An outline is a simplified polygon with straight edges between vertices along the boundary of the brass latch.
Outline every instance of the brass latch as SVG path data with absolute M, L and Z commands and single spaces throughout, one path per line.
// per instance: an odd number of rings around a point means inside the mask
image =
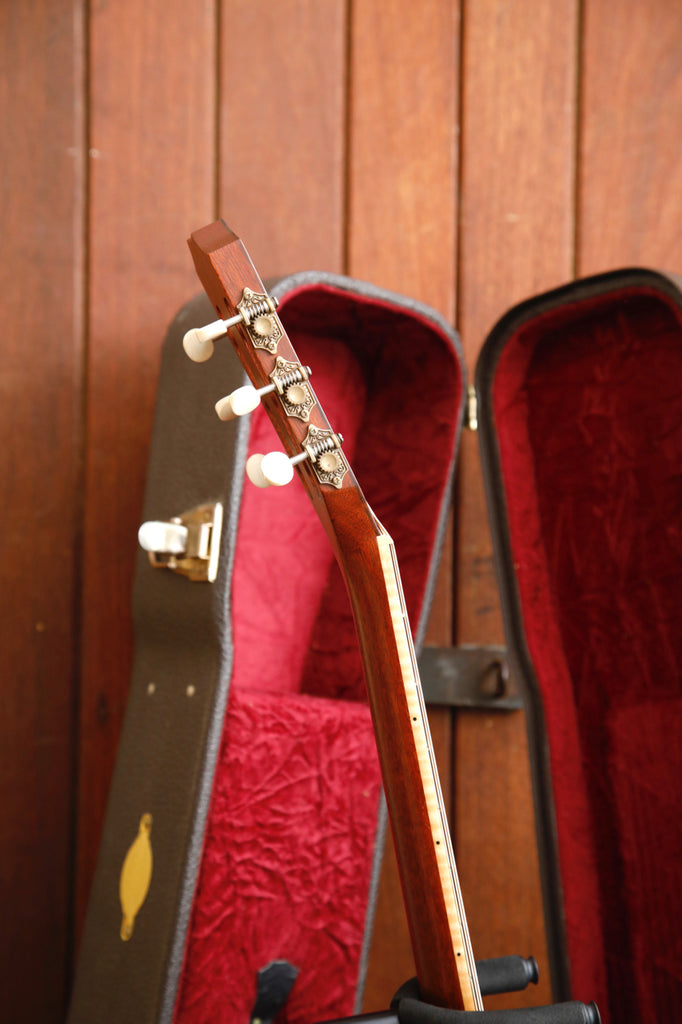
M 214 582 L 217 575 L 223 508 L 219 501 L 198 506 L 167 521 L 149 521 L 142 524 L 137 537 L 142 548 L 148 552 L 150 563 L 154 568 L 166 568 L 183 575 L 194 581 Z
M 467 401 L 465 421 L 465 425 L 470 431 L 478 431 L 478 403 L 476 390 L 474 385 L 468 385 L 467 390 Z

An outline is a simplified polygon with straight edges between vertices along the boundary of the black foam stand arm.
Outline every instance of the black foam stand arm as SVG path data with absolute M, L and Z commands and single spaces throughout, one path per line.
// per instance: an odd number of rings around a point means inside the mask
M 491 1011 L 456 1011 L 428 1005 L 418 1000 L 407 998 L 400 1000 L 397 1009 L 397 1024 L 600 1024 L 600 1017 L 595 1003 L 587 1004 L 575 1001 L 537 1007 Z
M 395 1008 L 385 1012 L 374 1013 L 327 1023 L 332 1024 L 403 1024 L 600 1024 L 600 1018 L 596 1005 L 574 1001 L 537 1007 L 491 1011 L 455 1011 L 433 1006 L 412 998 L 403 998 Z
M 481 993 L 483 996 L 524 990 L 530 983 L 537 984 L 539 976 L 539 970 L 536 960 L 532 957 L 525 958 L 517 955 L 511 955 L 503 957 L 476 961 L 476 969 Z
M 587 1004 L 575 1001 L 537 1007 L 491 1011 L 457 1011 L 434 1006 L 420 1001 L 416 979 L 412 979 L 397 992 L 389 1011 L 369 1014 L 327 1022 L 327 1024 L 600 1024 L 600 1016 L 595 1003 Z M 509 956 L 490 960 L 478 961 L 476 965 L 482 995 L 524 990 L 530 982 L 538 983 L 538 963 L 531 957 Z

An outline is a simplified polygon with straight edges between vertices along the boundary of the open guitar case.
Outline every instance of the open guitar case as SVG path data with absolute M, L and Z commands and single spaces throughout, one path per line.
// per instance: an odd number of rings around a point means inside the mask
M 326 535 L 299 483 L 263 491 L 243 483 L 247 454 L 280 447 L 264 409 L 228 425 L 216 419 L 213 403 L 244 381 L 230 342 L 218 343 L 210 364 L 192 364 L 181 349 L 184 331 L 215 318 L 203 295 L 185 305 L 171 326 L 164 347 L 143 519 L 183 519 L 196 543 L 182 555 L 151 557 L 140 551 L 134 594 L 136 650 L 129 702 L 80 954 L 69 1022 L 266 1022 L 270 964 L 287 997 L 277 1022 L 307 1024 L 358 1013 L 361 1003 L 385 825 L 378 765 L 350 608 Z M 499 322 L 484 347 L 477 374 L 478 418 L 509 650 L 528 716 L 547 924 L 556 999 L 597 1000 L 605 1023 L 674 1021 L 682 1003 L 682 838 L 680 780 L 682 776 L 682 295 L 672 278 L 632 269 L 578 282 L 518 306 Z M 285 278 L 269 289 L 300 360 L 313 369 L 312 383 L 373 510 L 395 541 L 417 649 L 421 647 L 445 524 L 467 391 L 457 335 L 438 314 L 422 305 L 346 278 L 308 272 Z

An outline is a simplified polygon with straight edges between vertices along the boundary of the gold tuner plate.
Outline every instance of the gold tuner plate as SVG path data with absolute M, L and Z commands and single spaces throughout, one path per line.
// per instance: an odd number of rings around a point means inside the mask
M 243 292 L 242 298 L 236 307 L 242 317 L 254 348 L 266 350 L 274 354 L 283 333 L 279 320 L 275 313 L 276 305 L 274 300 L 265 293 L 256 293 L 246 287 Z
M 167 568 L 196 582 L 214 582 L 217 575 L 223 515 L 223 503 L 215 502 L 198 506 L 171 519 L 170 523 L 185 527 L 187 531 L 185 550 L 179 553 L 172 553 L 149 550 L 149 561 L 154 568 Z
M 343 479 L 349 468 L 341 449 L 342 437 L 329 430 L 320 428 L 310 425 L 302 446 L 308 456 L 319 482 L 325 484 L 330 484 L 337 488 L 341 488 Z
M 307 382 L 309 374 L 308 368 L 298 363 L 285 361 L 282 357 L 277 357 L 276 364 L 269 376 L 276 388 L 285 411 L 288 416 L 297 418 L 303 421 L 308 421 L 310 412 L 316 403 L 311 388 Z

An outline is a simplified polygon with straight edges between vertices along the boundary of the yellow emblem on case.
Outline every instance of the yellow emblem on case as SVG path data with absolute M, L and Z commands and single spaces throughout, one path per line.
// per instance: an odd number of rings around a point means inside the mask
M 122 866 L 119 884 L 119 892 L 123 916 L 121 925 L 120 936 L 123 941 L 128 941 L 132 936 L 135 919 L 148 893 L 152 874 L 153 860 L 150 838 L 152 825 L 152 814 L 146 813 L 141 817 L 137 836 L 128 850 Z

